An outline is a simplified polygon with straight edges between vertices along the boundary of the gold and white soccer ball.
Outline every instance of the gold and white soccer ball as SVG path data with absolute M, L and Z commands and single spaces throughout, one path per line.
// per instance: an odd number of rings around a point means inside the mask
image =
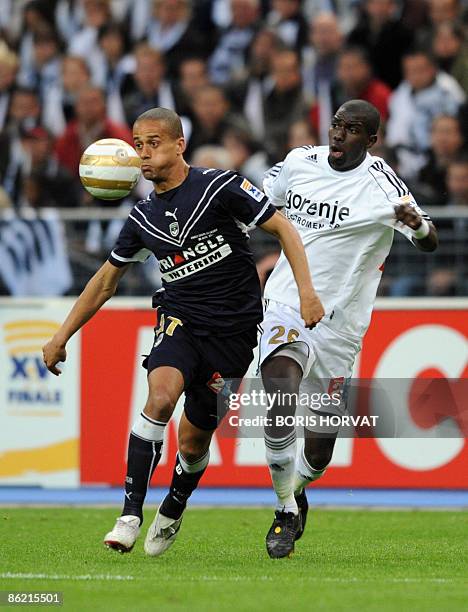
M 79 173 L 82 184 L 89 193 L 98 198 L 106 200 L 115 200 L 127 196 L 139 180 L 141 173 L 141 161 L 134 148 L 123 140 L 110 138 L 99 140 L 88 146 L 80 159 Z

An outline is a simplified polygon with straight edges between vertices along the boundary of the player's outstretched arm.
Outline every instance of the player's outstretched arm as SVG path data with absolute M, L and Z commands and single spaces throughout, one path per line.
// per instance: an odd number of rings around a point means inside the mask
M 401 204 L 395 207 L 395 218 L 410 228 L 413 232 L 413 242 L 420 250 L 428 252 L 435 251 L 438 246 L 438 241 L 437 230 L 431 222 L 427 221 L 409 204 Z
M 66 360 L 66 344 L 72 335 L 82 327 L 101 307 L 115 292 L 119 281 L 130 265 L 118 268 L 106 261 L 90 280 L 74 305 L 61 327 L 49 342 L 43 346 L 43 360 L 49 371 L 56 375 L 60 374 L 61 370 L 56 367 L 57 362 Z
M 320 321 L 324 315 L 324 310 L 320 300 L 313 286 L 311 276 L 305 251 L 299 234 L 289 221 L 281 214 L 277 212 L 264 223 L 259 226 L 263 229 L 277 237 L 291 266 L 298 289 L 301 307 L 301 315 L 304 320 L 307 327 L 312 327 Z

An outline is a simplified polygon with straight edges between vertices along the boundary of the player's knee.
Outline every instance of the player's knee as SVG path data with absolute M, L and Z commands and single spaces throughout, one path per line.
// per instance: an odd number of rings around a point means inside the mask
M 154 390 L 148 398 L 144 411 L 146 415 L 153 419 L 166 422 L 171 418 L 175 407 L 176 401 L 164 388 Z
M 185 436 L 179 437 L 179 452 L 188 463 L 194 463 L 200 459 L 206 453 L 208 444 L 204 441 L 193 437 Z
M 294 380 L 297 378 L 300 380 L 302 376 L 302 371 L 299 365 L 291 358 L 279 355 L 268 358 L 262 366 L 261 370 L 263 379 L 279 380 L 284 384 L 288 382 L 290 378 Z

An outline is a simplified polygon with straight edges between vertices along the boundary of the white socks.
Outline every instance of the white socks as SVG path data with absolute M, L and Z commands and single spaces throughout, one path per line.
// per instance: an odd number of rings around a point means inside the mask
M 138 437 L 151 442 L 163 442 L 165 429 L 167 424 L 163 422 L 152 419 L 142 412 L 137 417 L 132 427 L 132 432 Z
M 295 493 L 300 493 L 305 486 L 321 477 L 327 469 L 318 470 L 314 469 L 307 461 L 304 452 L 304 447 L 303 445 L 298 454 L 295 469 L 295 475 L 293 489 Z
M 294 496 L 294 484 L 296 465 L 296 433 L 293 429 L 288 435 L 283 438 L 273 438 L 265 434 L 266 459 L 269 468 L 273 486 L 278 498 L 276 510 L 298 514 L 298 508 Z
M 193 463 L 188 463 L 179 451 L 178 454 L 179 462 L 184 472 L 189 473 L 196 473 L 200 471 L 205 470 L 209 463 L 210 455 L 209 448 L 205 454 L 205 455 Z

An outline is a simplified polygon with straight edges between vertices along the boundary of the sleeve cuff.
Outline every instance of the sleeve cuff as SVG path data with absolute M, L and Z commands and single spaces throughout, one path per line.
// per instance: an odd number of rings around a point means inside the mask
M 108 261 L 117 267 L 122 267 L 130 263 L 145 262 L 149 257 L 152 254 L 150 250 L 146 249 L 142 249 L 130 257 L 124 257 L 119 255 L 112 251 L 108 258 Z
M 269 219 L 275 214 L 276 210 L 272 203 L 268 200 L 260 211 L 257 215 L 248 226 L 249 228 L 260 225 L 265 222 Z

